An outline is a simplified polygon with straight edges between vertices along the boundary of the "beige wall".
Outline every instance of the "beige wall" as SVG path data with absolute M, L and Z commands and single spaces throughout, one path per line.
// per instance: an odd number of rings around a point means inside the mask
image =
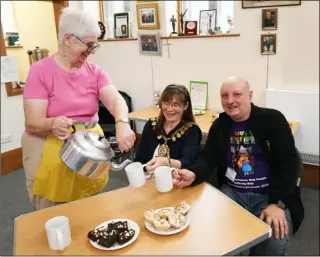
M 16 56 L 18 68 L 19 78 L 21 81 L 25 81 L 30 67 L 27 51 L 32 50 L 37 46 L 48 49 L 50 53 L 56 52 L 57 48 L 56 32 L 54 18 L 53 5 L 51 1 L 12 1 L 17 28 L 20 36 L 20 41 L 23 48 L 7 48 L 7 54 L 11 56 Z
M 162 89 L 170 83 L 181 83 L 187 85 L 190 80 L 201 80 L 209 82 L 209 108 L 221 109 L 219 97 L 219 88 L 222 81 L 230 76 L 241 76 L 248 79 L 254 91 L 254 102 L 260 105 L 265 105 L 265 98 L 266 88 L 312 90 L 318 90 L 319 76 L 319 1 L 303 1 L 301 6 L 278 7 L 279 20 L 277 33 L 278 43 L 277 54 L 273 56 L 261 56 L 260 51 L 260 37 L 263 32 L 261 28 L 261 9 L 242 9 L 240 0 L 235 3 L 235 25 L 233 33 L 241 33 L 240 37 L 169 40 L 171 58 L 168 57 L 168 46 L 163 46 L 163 57 L 140 56 L 137 41 L 111 43 L 102 41 L 102 47 L 96 55 L 90 58 L 99 64 L 107 71 L 118 88 L 129 93 L 133 98 L 134 109 L 142 108 L 152 104 L 152 98 L 153 90 Z M 166 22 L 163 10 L 164 3 L 160 3 L 161 29 L 162 33 L 167 29 L 162 25 Z M 167 44 L 167 40 L 162 40 L 162 44 Z M 137 19 L 133 13 L 133 20 Z
M 13 1 L 14 12 L 16 19 L 16 24 L 20 37 L 20 41 L 24 48 L 15 48 L 13 49 L 7 48 L 7 54 L 11 56 L 16 56 L 18 68 L 19 78 L 21 81 L 25 81 L 30 67 L 27 52 L 30 49 L 34 49 L 37 45 L 41 48 L 47 48 L 52 53 L 57 50 L 57 44 L 56 31 L 54 19 L 53 5 L 51 1 Z M 22 96 L 7 97 L 6 90 L 4 84 L 1 84 L 1 134 L 12 133 L 12 141 L 1 145 L 1 152 L 3 152 L 20 147 L 20 137 L 24 129 L 24 117 L 22 103 Z
M 268 87 L 276 89 L 297 90 L 312 90 L 319 91 L 319 1 L 302 1 L 302 5 L 297 8 L 279 8 L 279 28 L 277 33 L 278 43 L 278 54 L 269 58 L 269 76 Z
M 292 7 L 279 7 L 279 27 L 277 31 L 278 43 L 277 55 L 268 57 L 260 55 L 261 15 L 261 9 L 241 9 L 241 1 L 236 1 L 234 33 L 240 33 L 241 37 L 225 38 L 169 40 L 171 58 L 168 57 L 167 46 L 163 46 L 163 57 L 151 57 L 139 55 L 138 41 L 116 42 L 101 42 L 102 47 L 91 59 L 100 65 L 108 72 L 118 89 L 126 92 L 132 96 L 134 110 L 152 105 L 153 89 L 163 89 L 168 83 L 181 83 L 187 85 L 190 80 L 203 80 L 209 82 L 209 108 L 221 109 L 219 97 L 219 88 L 222 80 L 230 76 L 242 76 L 248 79 L 254 91 L 254 102 L 260 105 L 265 105 L 266 88 L 302 90 L 319 90 L 319 1 L 302 1 L 302 6 Z M 6 151 L 20 146 L 20 136 L 23 129 L 22 96 L 7 98 L 2 84 L 1 95 L 1 134 L 13 133 L 13 142 L 2 145 L 2 151 Z M 33 8 L 22 2 L 15 2 L 22 5 L 32 19 L 39 21 L 32 25 L 42 29 L 42 22 L 52 14 L 47 7 Z M 39 35 L 29 47 L 33 48 L 37 45 L 54 49 L 50 44 L 42 41 L 44 35 Z M 165 24 L 165 19 L 163 2 L 159 1 L 161 14 L 161 24 Z M 56 40 L 53 35 L 50 42 L 55 44 Z M 21 42 L 25 42 L 23 34 L 21 34 Z M 46 1 L 40 1 L 39 4 L 45 5 Z M 291 108 L 300 108 L 298 104 Z M 48 10 L 47 14 L 43 15 L 44 10 Z M 136 20 L 133 12 L 132 20 Z M 165 30 L 164 25 L 160 28 Z M 312 115 L 319 115 L 317 112 Z M 137 27 L 133 23 L 133 28 Z M 162 43 L 167 43 L 164 39 Z

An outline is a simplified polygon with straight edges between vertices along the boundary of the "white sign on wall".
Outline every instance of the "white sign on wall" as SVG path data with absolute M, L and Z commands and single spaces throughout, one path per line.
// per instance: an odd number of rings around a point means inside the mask
M 16 57 L 14 56 L 1 56 L 1 83 L 5 83 L 9 82 L 18 81 L 18 75 L 17 68 Z

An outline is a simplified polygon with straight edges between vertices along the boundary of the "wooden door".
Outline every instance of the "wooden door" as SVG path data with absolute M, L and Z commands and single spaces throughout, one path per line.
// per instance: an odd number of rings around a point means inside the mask
M 53 3 L 54 14 L 55 20 L 56 29 L 57 37 L 58 39 L 59 20 L 61 14 L 61 10 L 64 8 L 69 6 L 69 5 L 68 1 L 64 1 L 56 0 L 57 1 L 52 1 Z

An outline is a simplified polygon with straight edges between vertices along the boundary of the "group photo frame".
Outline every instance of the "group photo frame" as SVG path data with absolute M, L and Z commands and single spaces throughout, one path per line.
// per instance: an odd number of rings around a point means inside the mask
M 262 8 L 267 7 L 286 6 L 294 6 L 301 5 L 301 0 L 288 1 L 274 0 L 256 1 L 250 1 L 242 0 L 242 7 L 243 9 L 252 8 Z
M 150 2 L 152 3 L 145 3 L 137 4 L 136 6 L 137 22 L 139 31 L 140 30 L 158 30 L 160 29 L 160 25 L 159 12 L 158 3 L 154 2 Z

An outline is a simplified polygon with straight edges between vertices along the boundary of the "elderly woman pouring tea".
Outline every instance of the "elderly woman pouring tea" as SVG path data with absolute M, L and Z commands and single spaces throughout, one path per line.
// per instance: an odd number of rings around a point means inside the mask
M 108 180 L 108 167 L 99 177 L 91 178 L 81 176 L 66 166 L 62 161 L 59 154 L 64 142 L 69 136 L 72 131 L 72 124 L 78 131 L 85 130 L 103 135 L 103 132 L 98 124 L 98 100 L 102 102 L 114 117 L 116 122 L 116 138 L 121 151 L 126 152 L 134 145 L 135 135 L 130 127 L 128 119 L 128 109 L 126 103 L 113 84 L 106 72 L 96 65 L 87 61 L 87 57 L 98 50 L 97 38 L 101 33 L 97 21 L 86 11 L 69 7 L 64 9 L 59 22 L 59 42 L 58 51 L 53 55 L 32 64 L 28 76 L 24 93 L 25 131 L 22 136 L 23 164 L 26 177 L 26 185 L 31 203 L 36 210 L 90 196 L 96 194 L 104 188 Z

